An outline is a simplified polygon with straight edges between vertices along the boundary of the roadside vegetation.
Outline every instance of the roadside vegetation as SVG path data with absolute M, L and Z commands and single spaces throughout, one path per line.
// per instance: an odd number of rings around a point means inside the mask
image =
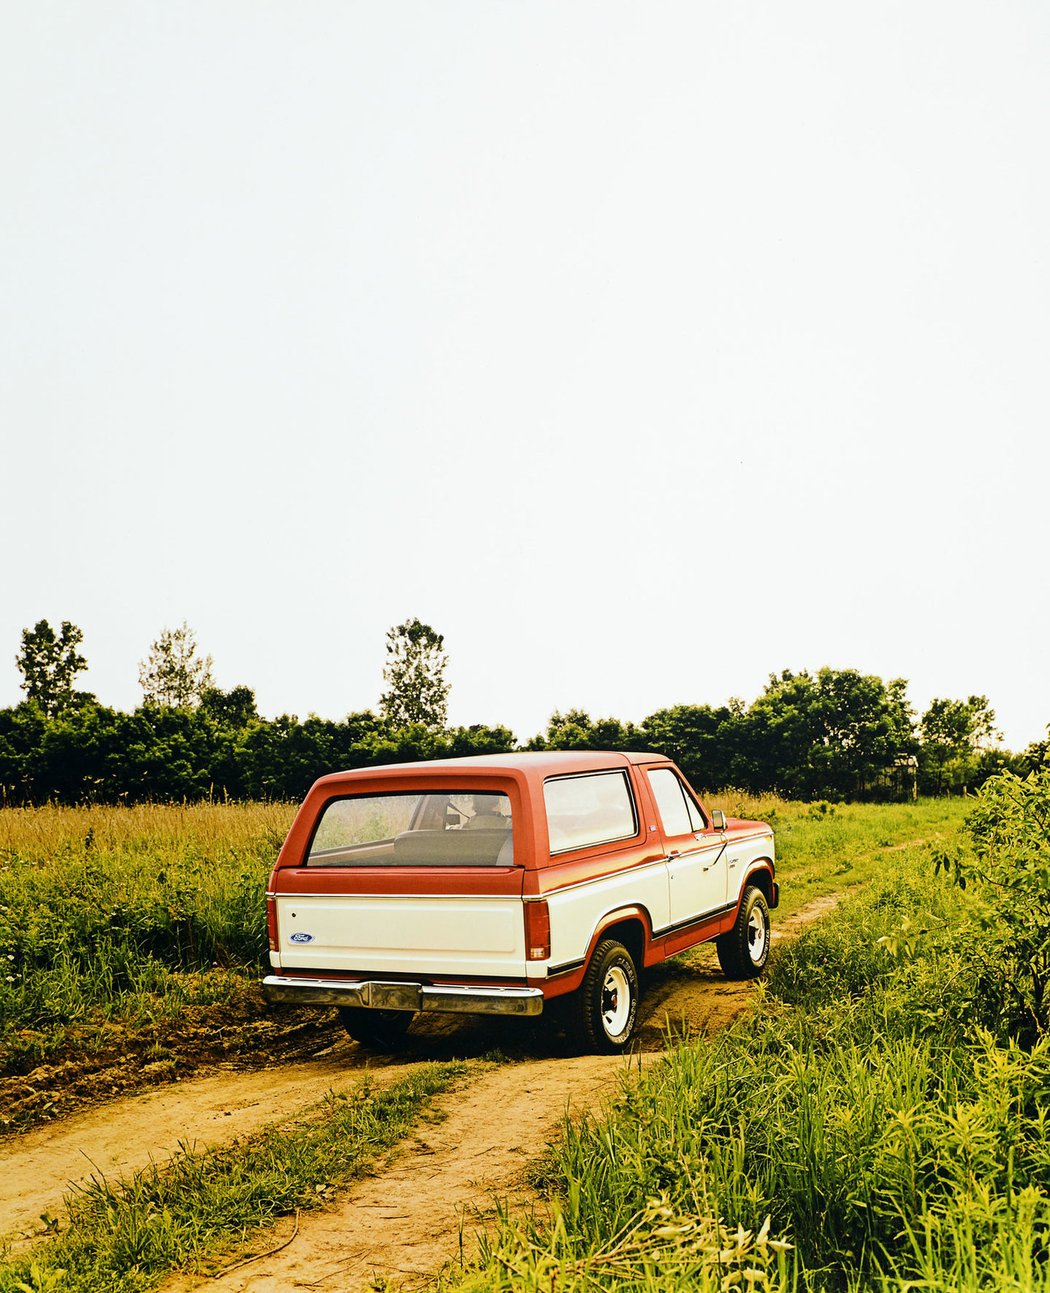
M 902 849 L 885 858 L 878 878 L 783 950 L 751 1015 L 719 1036 L 680 1046 L 603 1117 L 566 1128 L 565 1139 L 536 1174 L 552 1198 L 549 1215 L 505 1219 L 475 1270 L 451 1283 L 460 1291 L 696 1290 L 949 1291 L 1050 1290 L 1050 1037 L 1047 1033 L 1047 970 L 1050 947 L 1050 775 L 1049 770 L 1024 781 L 1007 775 L 990 781 L 968 825 L 968 841 Z
M 730 1290 L 800 1291 L 1050 1289 L 1050 1158 L 1046 970 L 1050 949 L 1050 773 L 1029 781 L 995 778 L 974 806 L 966 838 L 954 832 L 966 806 L 947 801 L 845 807 L 728 795 L 711 800 L 735 814 L 771 818 L 778 835 L 781 877 L 793 906 L 852 883 L 859 892 L 777 956 L 752 1016 L 719 1036 L 679 1046 L 602 1117 L 573 1126 L 532 1175 L 550 1201 L 531 1218 L 507 1217 L 484 1244 L 479 1266 L 445 1281 L 459 1290 Z M 8 1064 L 25 1063 L 25 1044 L 79 1044 L 146 1016 L 185 1023 L 191 992 L 222 994 L 227 1020 L 252 994 L 262 946 L 256 900 L 291 811 L 290 806 L 199 806 L 194 808 L 42 809 L 0 813 L 0 904 L 14 968 L 3 1001 Z M 476 1066 L 424 1065 L 396 1087 L 330 1100 L 306 1118 L 207 1154 L 184 1151 L 123 1181 L 98 1181 L 72 1197 L 52 1236 L 0 1269 L 0 1293 L 151 1288 L 171 1269 L 205 1272 L 234 1263 L 273 1220 L 322 1203 L 406 1132 L 433 1096 Z M 111 967 L 107 992 L 90 993 L 100 955 Z M 48 990 L 16 987 L 26 969 L 43 974 Z
M 186 1145 L 171 1159 L 115 1181 L 95 1176 L 85 1188 L 67 1195 L 68 1216 L 53 1222 L 55 1234 L 19 1258 L 0 1263 L 0 1293 L 99 1293 L 135 1293 L 157 1287 L 175 1269 L 215 1275 L 242 1257 L 257 1233 L 281 1217 L 327 1206 L 337 1190 L 364 1174 L 378 1158 L 432 1111 L 432 1099 L 483 1066 L 479 1064 L 446 1063 L 416 1066 L 408 1077 L 382 1089 L 371 1091 L 366 1080 L 354 1091 L 333 1095 L 292 1122 L 213 1151 L 199 1152 Z
M 974 803 L 973 799 L 947 798 L 880 804 L 832 803 L 823 800 L 811 803 L 788 800 L 775 796 L 751 796 L 741 793 L 728 792 L 709 796 L 705 801 L 710 808 L 722 808 L 728 815 L 767 821 L 774 829 L 778 877 L 782 885 L 782 902 L 773 918 L 792 914 L 812 901 L 872 881 L 886 871 L 888 854 L 918 844 L 935 844 L 953 839 Z
M 293 805 L 206 805 L 8 809 L 0 813 L 0 1129 L 11 1130 L 64 1110 L 68 1089 L 92 1070 L 108 1071 L 118 1060 L 124 1068 L 120 1086 L 167 1080 L 189 1072 L 199 1061 L 240 1055 L 250 1062 L 254 1047 L 267 1044 L 265 1009 L 256 985 L 267 940 L 262 900 L 268 871 L 294 813 Z M 73 1060 L 69 1074 L 38 1073 L 36 1081 L 19 1080 L 43 1066 Z M 308 1011 L 298 1027 L 317 1027 Z

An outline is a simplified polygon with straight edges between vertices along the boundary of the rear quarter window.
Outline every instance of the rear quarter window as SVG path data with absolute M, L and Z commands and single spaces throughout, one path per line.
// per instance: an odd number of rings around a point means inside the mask
M 543 785 L 551 854 L 631 838 L 638 832 L 638 819 L 631 787 L 625 770 L 549 779 Z

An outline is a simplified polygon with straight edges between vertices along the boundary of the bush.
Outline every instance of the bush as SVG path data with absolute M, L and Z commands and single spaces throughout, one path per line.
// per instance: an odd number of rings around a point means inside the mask
M 1043 768 L 1023 778 L 1007 771 L 990 778 L 983 786 L 965 825 L 974 847 L 972 858 L 957 849 L 940 853 L 937 864 L 952 872 L 960 887 L 974 886 L 983 904 L 985 935 L 976 945 L 974 959 L 979 994 L 988 1023 L 1029 1045 L 1046 1033 L 1050 1019 L 1050 769 Z

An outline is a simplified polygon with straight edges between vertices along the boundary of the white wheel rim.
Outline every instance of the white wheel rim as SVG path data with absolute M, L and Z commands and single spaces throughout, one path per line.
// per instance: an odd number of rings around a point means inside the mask
M 602 984 L 601 997 L 601 1015 L 606 1033 L 610 1037 L 617 1037 L 623 1032 L 629 1020 L 631 1009 L 631 986 L 625 971 L 619 966 L 613 966 L 608 971 Z
M 763 959 L 765 953 L 767 938 L 767 927 L 765 918 L 761 909 L 757 907 L 749 914 L 747 933 L 749 954 L 753 964 L 759 964 Z

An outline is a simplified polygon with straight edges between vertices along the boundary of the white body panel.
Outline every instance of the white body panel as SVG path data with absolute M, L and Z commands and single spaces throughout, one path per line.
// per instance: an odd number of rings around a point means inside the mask
M 432 976 L 457 975 L 520 978 L 525 974 L 524 917 L 520 897 L 492 897 L 299 895 L 276 898 L 281 950 L 270 958 L 274 969 L 291 967 L 328 973 L 342 971 L 358 975 L 374 973 Z
M 546 895 L 550 913 L 551 955 L 549 962 L 529 964 L 529 976 L 535 978 L 585 959 L 595 931 L 610 913 L 626 908 L 643 908 L 649 913 L 653 934 L 657 936 L 674 926 L 736 906 L 750 865 L 760 859 L 773 860 L 773 836 L 765 834 L 730 843 L 724 850 L 721 841 L 669 860 L 665 859 L 560 890 Z
M 646 908 L 655 929 L 668 924 L 668 881 L 666 863 L 661 859 L 656 862 L 562 889 L 547 895 L 551 933 L 551 957 L 548 965 L 553 968 L 582 960 L 586 956 L 593 933 L 599 924 L 610 912 L 627 907 Z M 545 973 L 547 966 L 539 962 L 530 966 L 530 974 Z
M 760 860 L 768 859 L 771 863 L 775 862 L 774 849 L 774 840 L 772 834 L 764 833 L 730 841 L 723 857 L 723 863 L 727 869 L 728 898 L 735 904 L 739 898 L 748 873 L 754 863 Z

